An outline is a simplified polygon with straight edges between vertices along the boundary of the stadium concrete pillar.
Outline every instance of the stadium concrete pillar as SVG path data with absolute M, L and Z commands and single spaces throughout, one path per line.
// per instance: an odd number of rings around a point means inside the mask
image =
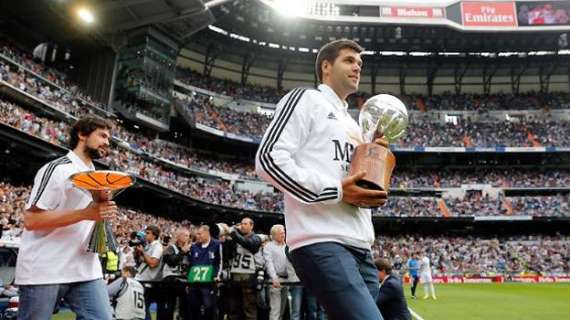
M 218 45 L 211 43 L 207 48 L 204 62 L 204 66 L 203 75 L 207 77 L 210 77 L 215 62 L 222 50 L 221 49 Z
M 371 71 L 371 93 L 374 94 L 376 93 L 376 81 L 378 69 L 378 61 L 374 61 L 372 64 Z
M 455 94 L 459 95 L 460 93 L 461 95 L 462 88 L 462 84 L 463 78 L 470 65 L 470 62 L 461 62 L 456 64 L 455 63 L 454 72 L 454 82 Z
M 548 93 L 551 76 L 554 72 L 555 70 L 558 66 L 558 58 L 556 55 L 556 59 L 552 59 L 551 61 L 541 64 L 539 71 L 540 92 L 543 93 Z
M 527 69 L 529 64 L 529 60 L 525 58 L 525 62 L 521 64 L 514 63 L 511 67 L 511 75 L 510 73 L 511 80 L 511 84 L 512 94 L 519 94 L 520 89 L 520 85 L 522 76 Z
M 434 81 L 436 77 L 438 71 L 441 64 L 441 62 L 438 58 L 437 52 L 436 54 L 436 58 L 434 59 L 430 59 L 427 66 L 426 73 L 426 82 L 428 91 L 428 95 L 431 96 L 433 93 L 433 89 Z
M 400 65 L 399 74 L 399 80 L 400 92 L 401 96 L 406 94 L 405 89 L 405 82 L 409 66 L 407 52 L 405 57 L 404 55 L 404 60 L 402 64 Z
M 285 69 L 287 64 L 287 60 L 284 58 L 279 61 L 277 71 L 277 88 L 279 91 L 283 90 L 283 80 Z
M 490 94 L 490 90 L 492 81 L 492 79 L 496 73 L 498 68 L 497 64 L 493 62 L 488 62 L 490 63 L 485 63 L 483 67 L 482 77 L 483 83 L 483 93 L 486 95 Z
M 241 73 L 241 85 L 244 86 L 247 84 L 247 80 L 250 73 L 251 66 L 252 66 L 255 59 L 255 54 L 253 53 L 248 53 L 243 56 L 242 68 Z

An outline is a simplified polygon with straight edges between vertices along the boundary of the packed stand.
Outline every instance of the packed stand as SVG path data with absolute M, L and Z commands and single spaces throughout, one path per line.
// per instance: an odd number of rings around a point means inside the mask
M 17 48 L 17 47 L 6 44 L 0 44 L 0 54 L 10 59 L 50 81 L 61 88 L 65 88 L 66 90 L 65 94 L 72 96 L 100 109 L 106 110 L 108 108 L 105 105 L 95 101 L 88 95 L 82 92 L 78 86 L 70 81 L 67 77 L 66 74 L 52 68 L 49 68 L 40 63 L 35 62 L 32 56 L 28 53 Z M 0 59 L 0 69 L 6 69 L 7 64 Z M 20 70 L 20 74 L 24 74 L 24 70 Z M 32 79 L 28 78 L 28 81 L 33 81 Z
M 192 198 L 201 200 L 210 203 L 250 210 L 258 210 L 278 212 L 282 210 L 281 194 L 266 194 L 262 193 L 254 194 L 235 189 L 231 182 L 218 179 L 210 179 L 187 175 L 178 174 L 171 170 L 166 170 L 164 166 L 147 160 L 133 152 L 114 149 L 109 156 L 101 160 L 112 169 L 130 173 L 154 183 L 181 193 Z M 33 114 L 20 107 L 4 101 L 0 101 L 0 120 L 4 123 L 55 144 L 65 147 L 67 142 L 66 137 L 68 129 L 68 125 L 62 122 L 56 122 Z
M 262 86 L 249 84 L 245 86 L 231 80 L 224 80 L 211 77 L 206 77 L 199 73 L 190 69 L 177 68 L 177 80 L 190 85 L 235 98 L 261 102 L 277 103 L 285 92 L 281 92 L 275 88 L 266 86 Z
M 489 195 L 484 195 L 480 192 L 470 192 L 462 199 L 446 199 L 445 202 L 449 210 L 450 216 L 456 216 L 460 217 L 467 216 L 515 216 L 520 215 L 540 217 L 542 216 L 555 217 L 570 217 L 570 198 L 569 194 L 560 194 L 548 196 L 537 196 L 507 197 L 501 196 L 496 199 L 490 199 Z
M 507 110 L 569 109 L 570 107 L 570 94 L 562 92 L 554 92 L 548 93 L 531 92 L 527 93 L 521 93 L 517 95 L 500 93 L 487 95 L 469 94 L 458 94 L 446 93 L 438 95 L 427 96 L 419 95 L 409 95 L 401 97 L 412 110 L 423 110 L 427 111 L 434 110 L 455 110 L 474 111 Z
M 476 237 L 425 237 L 408 235 L 392 237 L 388 236 L 378 236 L 372 249 L 374 256 L 388 258 L 393 261 L 399 261 L 399 265 L 404 265 L 413 252 L 425 253 L 432 263 L 432 271 L 435 276 L 447 275 L 452 276 L 470 276 L 523 275 L 531 274 L 546 275 L 561 275 L 570 273 L 570 238 L 566 236 L 521 236 L 488 238 Z M 406 272 L 403 267 L 400 272 Z
M 469 168 L 468 170 L 454 169 L 440 169 L 436 170 L 424 169 L 418 169 L 414 170 L 408 169 L 397 170 L 393 173 L 391 182 L 392 188 L 448 188 L 459 187 L 462 185 L 487 184 L 494 187 L 509 188 L 559 187 L 565 187 L 570 185 L 570 171 L 564 170 L 512 169 L 479 169 Z
M 506 121 L 498 123 L 469 122 L 465 121 L 455 124 L 451 123 L 443 124 L 424 121 L 416 121 L 412 119 L 403 138 L 393 143 L 401 147 L 412 146 L 435 147 L 494 147 L 499 146 L 522 147 L 549 146 L 565 146 L 570 144 L 570 123 L 562 122 L 529 121 L 518 123 Z M 248 112 L 241 112 L 225 107 L 214 106 L 209 97 L 202 95 L 196 95 L 195 99 L 185 104 L 188 111 L 195 115 L 195 122 L 227 132 L 255 139 L 260 139 L 267 128 L 271 119 L 263 114 Z
M 236 190 L 231 182 L 218 179 L 211 179 L 179 174 L 172 170 L 165 170 L 162 165 L 149 161 L 132 152 L 124 152 L 115 148 L 103 162 L 113 169 L 130 173 L 157 184 L 202 201 L 251 210 L 259 210 L 275 212 L 282 212 L 283 206 L 281 193 L 253 193 Z M 560 187 L 568 184 L 570 177 L 567 171 L 553 171 L 545 172 L 514 170 L 484 170 L 479 172 L 451 171 L 420 171 L 400 171 L 394 174 L 392 184 L 395 188 L 434 187 L 458 187 L 462 184 L 479 184 L 486 183 L 499 187 Z M 67 124 L 39 117 L 9 102 L 0 101 L 0 120 L 4 123 L 55 144 L 66 147 Z M 413 198 L 395 198 L 384 207 L 378 210 L 377 214 L 385 216 L 437 216 L 441 214 L 435 201 L 429 199 Z M 500 203 L 470 199 L 471 200 L 450 200 L 451 216 L 474 215 L 500 215 L 506 212 Z M 183 153 L 172 152 L 176 147 L 167 142 L 152 141 L 147 144 L 135 140 L 131 145 L 162 158 L 185 165 L 181 159 L 186 159 L 186 165 L 195 167 L 193 158 L 185 158 Z M 198 168 L 219 170 L 225 172 L 242 172 L 242 176 L 254 177 L 253 166 L 243 167 L 234 163 L 230 164 L 210 159 L 200 160 Z M 514 214 L 529 214 L 524 210 L 513 210 Z M 564 210 L 553 210 L 555 215 L 564 214 Z M 121 136 L 128 139 L 129 135 Z

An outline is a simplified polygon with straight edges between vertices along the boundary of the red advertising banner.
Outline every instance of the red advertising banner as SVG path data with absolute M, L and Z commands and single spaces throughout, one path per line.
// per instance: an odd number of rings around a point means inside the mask
M 384 17 L 412 18 L 444 18 L 445 14 L 444 8 L 428 7 L 411 7 L 389 6 L 381 6 L 381 16 Z
M 433 282 L 437 284 L 464 283 L 497 283 L 512 282 L 535 283 L 557 283 L 561 282 L 568 283 L 570 282 L 570 275 L 550 276 L 513 276 L 505 278 L 504 276 L 499 275 L 495 276 L 468 277 L 462 276 L 433 276 Z M 409 276 L 405 276 L 403 280 L 405 284 L 411 284 L 411 279 Z
M 517 27 L 517 19 L 514 2 L 502 2 L 498 3 L 486 2 L 462 2 L 462 18 L 464 26 L 479 27 Z

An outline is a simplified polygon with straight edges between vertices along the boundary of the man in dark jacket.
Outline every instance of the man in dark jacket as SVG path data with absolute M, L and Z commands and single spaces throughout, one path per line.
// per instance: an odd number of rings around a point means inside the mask
M 217 287 L 216 285 L 220 279 L 223 259 L 222 252 L 222 246 L 220 241 L 211 238 L 210 229 L 207 225 L 203 225 L 198 228 L 196 235 L 197 242 L 192 245 L 189 255 L 189 270 L 188 274 L 189 290 L 189 309 L 192 319 L 200 319 L 211 320 L 217 318 L 216 309 L 216 299 Z
M 385 320 L 411 320 L 411 315 L 407 307 L 407 304 L 405 298 L 401 279 L 394 275 L 392 275 L 392 267 L 389 261 L 385 259 L 378 259 L 374 261 L 379 273 L 380 281 L 381 281 L 379 294 L 376 301 L 378 307 L 384 319 Z

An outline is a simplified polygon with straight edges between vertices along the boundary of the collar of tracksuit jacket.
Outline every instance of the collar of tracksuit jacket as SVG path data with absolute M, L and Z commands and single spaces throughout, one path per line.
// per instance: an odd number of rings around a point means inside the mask
M 334 91 L 331 87 L 325 84 L 322 84 L 318 86 L 318 90 L 324 94 L 328 101 L 334 105 L 338 110 L 344 111 L 346 112 L 348 108 L 348 103 L 345 101 L 341 100 L 339 96 Z

